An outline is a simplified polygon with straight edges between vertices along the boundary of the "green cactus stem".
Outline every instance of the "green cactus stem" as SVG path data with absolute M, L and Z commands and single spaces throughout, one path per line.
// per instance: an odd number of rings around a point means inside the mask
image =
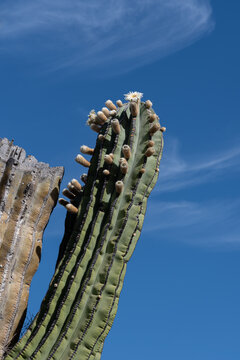
M 91 112 L 88 121 L 89 126 L 98 133 L 96 145 L 89 163 L 88 175 L 84 177 L 85 185 L 81 188 L 75 180 L 69 183 L 69 201 L 63 199 L 59 202 L 68 209 L 65 234 L 60 249 L 56 270 L 39 312 L 25 335 L 7 356 L 6 360 L 34 359 L 49 360 L 68 360 L 72 359 L 91 360 L 100 359 L 104 342 L 115 317 L 128 261 L 132 254 L 140 234 L 146 209 L 147 199 L 157 180 L 163 145 L 162 131 L 157 116 L 152 120 L 153 111 L 150 101 L 141 102 L 141 93 L 130 93 L 125 97 L 130 101 L 124 104 L 119 100 L 117 108 L 110 99 L 100 113 Z M 88 160 L 78 155 L 76 160 L 84 166 L 88 165 Z M 72 192 L 71 185 L 79 191 Z
M 40 163 L 32 156 L 27 157 L 24 150 L 5 139 L 0 139 L 0 330 L 0 359 L 7 348 L 17 342 L 26 311 L 30 284 L 33 276 L 38 267 L 41 256 L 42 240 L 42 235 L 52 210 L 56 203 L 58 197 L 60 182 L 63 175 L 63 168 L 59 167 L 55 168 L 50 168 L 48 164 Z

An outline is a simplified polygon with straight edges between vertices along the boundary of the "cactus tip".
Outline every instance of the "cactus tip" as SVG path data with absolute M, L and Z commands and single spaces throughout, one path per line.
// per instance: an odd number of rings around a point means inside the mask
M 78 211 L 77 207 L 75 207 L 75 206 L 71 204 L 67 204 L 66 207 L 67 211 L 73 214 L 76 214 Z
M 139 110 L 139 106 L 138 102 L 132 101 L 130 103 L 130 108 L 131 114 L 134 118 L 135 117 L 138 115 Z
M 110 113 L 107 107 L 103 107 L 102 110 L 103 114 L 104 113 L 107 118 L 110 116 Z
M 150 114 L 149 117 L 149 122 L 151 123 L 157 120 L 158 120 L 158 116 L 157 115 L 153 113 L 154 114 Z
M 129 159 L 131 155 L 131 150 L 129 146 L 130 145 L 126 145 L 126 144 L 122 146 L 122 151 L 125 159 Z
M 100 132 L 101 126 L 97 124 L 93 123 L 91 125 L 90 123 L 90 128 L 94 131 L 98 133 Z
M 116 182 L 115 185 L 116 192 L 119 194 L 123 191 L 124 186 L 123 182 L 119 180 L 119 181 Z
M 98 138 L 100 141 L 104 141 L 105 140 L 105 136 L 101 134 L 99 134 Z
M 63 198 L 59 198 L 58 200 L 59 204 L 65 207 L 68 203 L 69 205 L 69 202 Z
M 119 134 L 120 134 L 120 125 L 118 119 L 114 118 L 116 119 L 113 119 L 111 122 L 112 128 L 114 132 L 114 133 Z
M 159 123 L 155 123 L 151 126 L 150 131 L 150 135 L 152 135 L 159 130 L 160 130 L 160 124 Z
M 72 179 L 71 182 L 74 187 L 79 191 L 81 191 L 82 187 L 80 183 L 75 179 Z
M 120 169 L 123 175 L 124 174 L 125 175 L 128 171 L 128 163 L 126 162 L 121 162 L 120 167 Z
M 75 196 L 69 189 L 65 188 L 62 190 L 62 194 L 67 197 L 71 200 L 74 200 L 75 198 Z
M 147 144 L 147 147 L 153 147 L 155 143 L 153 140 L 149 140 Z
M 117 112 L 115 111 L 117 110 L 111 110 L 109 113 L 111 117 L 115 116 Z
M 97 114 L 98 117 L 103 123 L 107 121 L 107 117 L 102 111 L 98 111 Z
M 121 100 L 117 100 L 116 103 L 118 107 L 122 107 L 123 105 L 122 101 Z
M 106 169 L 104 171 L 103 169 L 103 173 L 106 177 L 107 176 L 110 174 L 110 171 Z
M 108 154 L 104 156 L 104 162 L 109 165 L 112 164 L 113 160 L 113 159 L 110 154 Z
M 107 100 L 105 103 L 105 104 L 109 110 L 115 110 L 116 112 L 117 108 L 116 107 L 111 100 Z
M 146 150 L 145 155 L 145 156 L 149 157 L 153 155 L 155 152 L 155 151 L 154 147 L 150 147 Z
M 119 164 L 121 164 L 123 162 L 127 162 L 125 157 L 121 157 L 119 160 Z
M 149 109 L 151 108 L 153 104 L 152 103 L 150 100 L 147 100 L 145 103 L 146 108 Z
M 81 153 L 85 154 L 92 155 L 94 151 L 94 149 L 89 147 L 85 145 L 82 145 L 80 148 Z
M 85 166 L 83 167 L 88 167 L 90 166 L 90 162 L 83 157 L 82 155 L 78 154 L 75 159 L 75 161 L 81 165 Z
M 80 179 L 85 183 L 87 182 L 87 174 L 85 173 L 81 175 Z

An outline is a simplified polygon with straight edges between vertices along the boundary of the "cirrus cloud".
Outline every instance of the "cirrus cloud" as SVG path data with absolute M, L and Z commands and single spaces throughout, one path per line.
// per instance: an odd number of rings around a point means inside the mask
M 32 0 L 7 0 L 0 5 L 0 50 L 5 51 L 19 50 L 26 55 L 35 56 L 35 61 L 41 53 L 41 61 L 53 69 L 76 66 L 82 69 L 88 68 L 113 66 L 121 71 L 127 71 L 151 62 L 187 46 L 197 40 L 202 36 L 213 29 L 212 10 L 208 0 L 155 0 L 133 1 L 121 0 L 117 2 L 110 0 L 91 0 L 87 2 L 76 0 Z

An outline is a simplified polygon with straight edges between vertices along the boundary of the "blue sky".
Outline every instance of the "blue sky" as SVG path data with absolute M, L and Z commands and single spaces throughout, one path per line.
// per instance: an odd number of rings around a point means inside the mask
M 239 1 L 175 0 L 114 1 L 38 0 L 2 0 L 0 7 L 0 99 L 1 137 L 14 138 L 15 142 L 39 160 L 47 162 L 52 166 L 64 165 L 65 172 L 62 189 L 71 178 L 80 176 L 84 170 L 73 162 L 81 144 L 94 145 L 96 135 L 85 126 L 87 115 L 92 108 L 100 109 L 108 98 L 116 101 L 129 91 L 142 91 L 145 99 L 151 99 L 163 125 L 167 127 L 164 152 L 158 182 L 150 198 L 146 219 L 138 245 L 129 265 L 116 319 L 104 347 L 103 360 L 113 359 L 216 360 L 239 360 L 240 356 L 240 299 L 239 276 L 240 224 L 239 220 L 240 202 L 240 144 L 239 104 L 240 86 L 239 14 L 240 5 Z M 33 281 L 30 297 L 29 314 L 36 314 L 53 272 L 59 244 L 61 240 L 65 210 L 57 205 L 45 234 L 42 259 L 39 270 Z

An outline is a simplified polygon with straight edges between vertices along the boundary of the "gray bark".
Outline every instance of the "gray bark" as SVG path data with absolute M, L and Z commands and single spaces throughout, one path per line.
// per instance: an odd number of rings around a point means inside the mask
M 5 351 L 17 341 L 26 313 L 30 284 L 33 276 L 39 264 L 41 256 L 42 240 L 42 235 L 58 197 L 60 183 L 63 176 L 63 167 L 50 168 L 49 165 L 42 162 L 38 162 L 33 156 L 26 156 L 26 152 L 21 148 L 6 139 L 0 139 L 0 330 L 0 360 Z

